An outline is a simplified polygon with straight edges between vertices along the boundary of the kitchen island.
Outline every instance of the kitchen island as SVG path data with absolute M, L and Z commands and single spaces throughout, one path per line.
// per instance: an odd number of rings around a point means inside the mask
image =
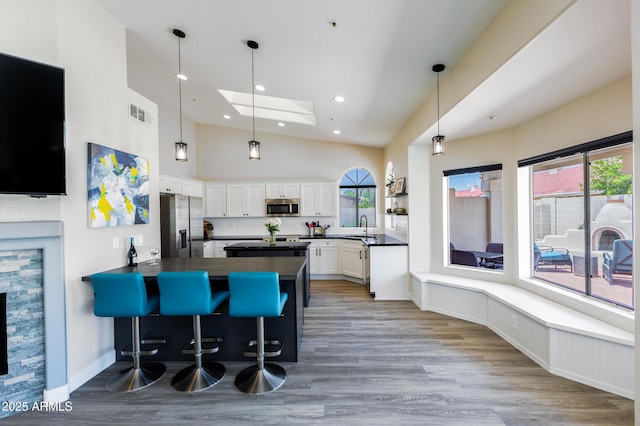
M 304 306 L 307 307 L 310 299 L 310 278 L 309 255 L 309 242 L 300 242 L 296 241 L 292 242 L 286 241 L 277 242 L 273 245 L 268 242 L 257 242 L 247 241 L 226 246 L 224 249 L 228 257 L 304 257 L 306 261 L 304 276 L 303 291 L 303 298 Z
M 305 257 L 272 257 L 248 258 L 237 257 L 235 258 L 209 258 L 159 259 L 157 266 L 142 262 L 135 267 L 121 267 L 104 272 L 111 273 L 141 272 L 144 278 L 149 292 L 158 292 L 156 275 L 163 271 L 190 271 L 203 270 L 208 272 L 212 290 L 228 290 L 228 273 L 235 271 L 276 271 L 279 275 L 281 291 L 288 293 L 289 298 L 280 317 L 265 318 L 265 340 L 279 340 L 283 343 L 281 355 L 277 359 L 281 361 L 297 362 L 303 335 L 303 303 L 305 275 L 307 262 Z M 246 344 L 256 338 L 256 322 L 254 318 L 230 317 L 228 313 L 228 300 L 211 315 L 201 317 L 202 337 L 220 337 L 224 340 L 217 353 L 206 355 L 207 359 L 221 361 L 249 361 L 243 354 Z M 193 337 L 192 316 L 163 316 L 156 312 L 140 319 L 141 339 L 164 338 L 167 342 L 152 359 L 160 361 L 193 361 L 193 355 L 182 354 L 181 348 Z M 114 337 L 117 360 L 127 360 L 131 357 L 121 355 L 120 350 L 131 342 L 131 321 L 127 318 L 115 318 L 114 323 Z M 82 281 L 90 281 L 91 276 L 85 276 Z

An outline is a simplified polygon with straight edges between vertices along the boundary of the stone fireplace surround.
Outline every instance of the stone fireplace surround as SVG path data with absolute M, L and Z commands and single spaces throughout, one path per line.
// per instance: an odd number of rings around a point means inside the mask
M 43 401 L 52 402 L 61 402 L 69 399 L 69 392 L 67 372 L 66 310 L 65 293 L 63 241 L 63 223 L 59 221 L 40 221 L 36 222 L 0 222 L 0 251 L 11 250 L 24 250 L 41 249 L 43 260 L 44 326 L 45 342 L 45 388 L 43 394 Z

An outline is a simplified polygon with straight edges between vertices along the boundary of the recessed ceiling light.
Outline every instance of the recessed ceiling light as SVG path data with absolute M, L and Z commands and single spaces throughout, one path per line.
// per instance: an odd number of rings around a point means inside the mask
M 188 80 L 188 77 L 186 75 L 182 74 L 176 74 L 176 77 L 182 80 Z
M 332 132 L 336 135 L 342 134 L 341 133 L 341 131 L 339 130 L 335 130 Z
M 345 101 L 344 97 L 338 95 L 333 98 L 335 102 L 341 103 Z
M 281 122 L 279 122 L 276 124 L 280 127 L 285 127 L 285 123 Z
M 225 119 L 229 120 L 231 118 L 228 114 L 224 114 L 223 117 Z
M 257 84 L 259 85 L 255 85 L 255 89 L 262 92 L 266 90 L 264 86 Z

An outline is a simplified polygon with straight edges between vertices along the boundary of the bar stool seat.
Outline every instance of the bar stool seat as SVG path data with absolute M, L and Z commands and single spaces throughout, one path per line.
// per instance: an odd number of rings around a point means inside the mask
M 171 383 L 175 390 L 186 392 L 202 391 L 217 384 L 223 377 L 226 371 L 222 364 L 212 361 L 202 362 L 202 354 L 218 352 L 219 346 L 213 348 L 203 349 L 202 342 L 222 342 L 221 338 L 203 338 L 201 332 L 200 315 L 210 315 L 222 303 L 229 298 L 229 291 L 211 291 L 209 277 L 207 271 L 187 271 L 185 272 L 160 272 L 157 276 L 158 285 L 160 292 L 160 315 L 181 316 L 193 316 L 194 339 L 189 343 L 193 345 L 193 349 L 183 350 L 183 353 L 194 353 L 195 363 L 183 369 L 174 376 Z
M 288 298 L 288 293 L 280 292 L 279 277 L 278 272 L 231 272 L 228 276 L 230 296 L 229 303 L 229 315 L 235 317 L 257 317 L 257 349 L 256 353 L 257 364 L 244 369 L 236 376 L 235 385 L 240 391 L 251 394 L 267 393 L 279 388 L 285 382 L 287 374 L 283 367 L 276 364 L 264 362 L 265 354 L 264 317 L 277 317 L 281 315 Z
M 157 294 L 148 294 L 146 288 L 142 273 L 101 273 L 92 275 L 91 280 L 95 294 L 94 315 L 101 317 L 132 317 L 132 340 L 131 349 L 121 351 L 123 355 L 131 355 L 133 359 L 133 366 L 122 370 L 108 381 L 106 387 L 110 392 L 129 392 L 144 388 L 156 382 L 164 375 L 166 368 L 164 364 L 157 362 L 149 362 L 141 363 L 140 357 L 146 355 L 155 355 L 158 351 L 158 346 L 151 347 L 147 350 L 142 350 L 142 344 L 160 344 L 165 343 L 165 339 L 145 340 L 140 340 L 140 332 L 139 317 L 147 315 L 159 307 L 159 298 Z

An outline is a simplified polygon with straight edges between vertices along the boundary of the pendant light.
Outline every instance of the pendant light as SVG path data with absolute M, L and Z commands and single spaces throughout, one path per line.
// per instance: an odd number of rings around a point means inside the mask
M 437 111 L 438 117 L 437 126 L 438 134 L 432 138 L 433 148 L 432 155 L 444 155 L 444 144 L 445 136 L 441 135 L 440 134 L 439 122 L 440 118 L 440 109 L 439 86 L 439 73 L 445 69 L 445 65 L 441 64 L 437 64 L 432 67 L 432 71 L 437 72 Z
M 182 31 L 178 29 L 173 29 L 173 33 L 178 39 L 178 74 L 175 74 L 179 81 L 179 94 L 180 134 L 180 140 L 175 143 L 175 157 L 176 161 L 186 162 L 188 160 L 187 149 L 187 144 L 183 142 L 182 119 L 182 81 L 188 79 L 181 71 L 181 39 L 185 38 L 186 34 Z
M 260 160 L 260 143 L 255 138 L 255 94 L 254 71 L 254 50 L 258 49 L 259 45 L 258 43 L 252 40 L 247 41 L 247 46 L 251 48 L 251 62 L 252 84 L 252 127 L 253 131 L 252 136 L 252 140 L 248 142 L 249 148 L 249 160 Z

